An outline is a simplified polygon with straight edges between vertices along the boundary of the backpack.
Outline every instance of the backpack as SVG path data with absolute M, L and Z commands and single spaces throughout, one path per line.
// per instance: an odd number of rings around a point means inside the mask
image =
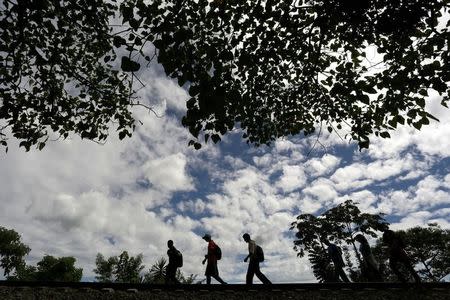
M 256 247 L 256 252 L 255 250 L 256 257 L 258 262 L 263 262 L 264 260 L 264 253 L 262 248 L 258 245 Z
M 176 257 L 177 257 L 176 264 L 177 267 L 182 267 L 183 265 L 183 257 L 181 252 L 177 250 Z
M 218 261 L 219 260 L 222 258 L 222 253 L 221 248 L 217 245 L 216 244 L 215 255 Z

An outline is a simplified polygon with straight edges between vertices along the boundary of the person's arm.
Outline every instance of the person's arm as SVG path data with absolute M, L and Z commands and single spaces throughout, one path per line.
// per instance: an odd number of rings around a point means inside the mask
M 249 241 L 248 245 L 249 253 L 245 259 L 244 258 L 244 262 L 248 262 L 246 261 L 255 254 L 256 248 L 256 243 L 252 241 Z
M 212 243 L 208 243 L 207 251 L 207 255 L 206 253 L 204 260 L 203 259 L 202 264 L 206 264 L 205 263 L 208 259 L 209 258 L 209 254 L 211 253 L 213 249 L 213 245 L 210 244 Z

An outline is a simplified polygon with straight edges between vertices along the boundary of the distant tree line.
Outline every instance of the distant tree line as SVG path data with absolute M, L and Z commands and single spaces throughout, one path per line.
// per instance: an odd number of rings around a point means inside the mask
M 355 236 L 359 234 L 372 238 L 370 249 L 379 266 L 379 270 L 383 281 L 394 281 L 398 279 L 389 266 L 389 257 L 385 241 L 380 237 L 380 233 L 388 230 L 389 224 L 384 218 L 383 214 L 362 213 L 353 200 L 348 200 L 316 216 L 311 214 L 302 214 L 298 216 L 296 221 L 291 224 L 291 230 L 296 230 L 296 239 L 294 243 L 294 250 L 298 252 L 297 256 L 302 257 L 307 256 L 311 264 L 312 272 L 319 282 L 332 282 L 337 281 L 336 274 L 324 241 L 329 241 L 338 246 L 346 263 L 346 271 L 353 282 L 369 281 L 364 271 L 365 265 L 361 248 L 357 249 Z M 21 241 L 20 234 L 13 230 L 0 227 L 0 266 L 4 272 L 4 276 L 9 280 L 46 281 L 57 281 L 76 282 L 81 281 L 83 269 L 75 267 L 76 258 L 72 257 L 54 257 L 50 255 L 46 255 L 34 266 L 26 264 L 25 259 L 31 249 Z M 422 281 L 431 282 L 443 281 L 450 273 L 450 230 L 442 228 L 436 224 L 428 224 L 428 227 L 417 227 L 396 231 L 395 235 L 403 241 L 405 250 Z M 95 260 L 96 267 L 93 271 L 96 275 L 95 279 L 99 282 L 114 282 L 163 284 L 165 280 L 167 262 L 165 258 L 161 257 L 145 272 L 142 253 L 135 256 L 129 255 L 127 251 L 123 251 L 119 256 L 106 257 L 99 252 Z M 179 269 L 176 276 L 179 282 L 187 284 L 200 283 L 197 279 L 197 275 L 192 274 L 186 277 Z M 406 270 L 400 268 L 407 278 Z
M 298 216 L 296 221 L 291 224 L 291 230 L 296 230 L 296 239 L 294 243 L 294 250 L 298 252 L 297 256 L 302 257 L 307 256 L 310 262 L 313 273 L 319 282 L 331 282 L 338 281 L 334 274 L 334 267 L 330 260 L 326 246 L 323 242 L 324 238 L 329 240 L 340 247 L 343 256 L 346 262 L 346 269 L 351 280 L 355 282 L 369 281 L 363 274 L 364 264 L 362 256 L 355 243 L 355 235 L 360 234 L 376 239 L 371 247 L 372 254 L 379 265 L 379 270 L 384 281 L 396 281 L 397 279 L 389 267 L 387 250 L 380 233 L 387 230 L 389 226 L 382 214 L 374 214 L 362 213 L 352 200 L 347 201 L 316 216 L 309 214 L 302 214 Z M 450 230 L 442 228 L 436 224 L 428 224 L 428 227 L 415 227 L 394 232 L 404 243 L 406 252 L 422 281 L 434 282 L 441 281 L 450 274 Z M 406 270 L 400 268 L 400 271 L 408 277 Z
M 0 227 L 0 265 L 7 280 L 38 281 L 78 282 L 82 280 L 83 269 L 75 266 L 76 260 L 73 256 L 63 257 L 56 257 L 49 255 L 45 255 L 35 266 L 29 265 L 25 262 L 25 258 L 32 249 L 22 242 L 20 234 L 14 230 Z M 101 282 L 141 283 L 164 284 L 165 273 L 167 262 L 165 258 L 160 258 L 151 266 L 147 272 L 141 273 L 146 268 L 143 264 L 143 255 L 130 256 L 127 251 L 123 251 L 119 256 L 114 256 L 106 258 L 100 253 L 98 253 L 95 261 L 97 267 L 93 270 L 96 275 L 96 281 Z M 197 275 L 192 274 L 185 276 L 179 269 L 177 275 L 177 279 L 184 284 L 201 283 L 197 279 Z

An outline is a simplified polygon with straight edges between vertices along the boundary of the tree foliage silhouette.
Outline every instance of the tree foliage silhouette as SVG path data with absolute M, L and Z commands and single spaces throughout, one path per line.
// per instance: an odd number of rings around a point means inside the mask
M 187 103 L 187 112 L 182 122 L 196 139 L 191 142 L 197 148 L 201 146 L 198 142 L 203 135 L 206 143 L 210 137 L 215 143 L 237 124 L 245 131 L 243 138 L 255 145 L 266 144 L 278 137 L 303 133 L 307 135 L 313 133 L 317 127 L 325 126 L 330 132 L 341 128 L 363 148 L 369 146 L 369 136 L 373 133 L 384 138 L 390 137 L 389 130 L 395 129 L 398 124 L 407 124 L 419 129 L 433 118 L 425 109 L 425 97 L 432 88 L 443 96 L 443 105 L 447 104 L 450 76 L 448 41 L 448 25 L 438 26 L 443 11 L 448 11 L 448 0 L 426 1 L 357 0 L 351 1 L 281 0 L 226 1 L 184 0 L 154 1 L 146 5 L 143 0 L 127 0 L 121 6 L 123 17 L 135 30 L 130 34 L 152 40 L 158 51 L 158 61 L 162 64 L 167 75 L 178 80 L 180 87 L 188 81 L 190 98 Z M 374 61 L 370 61 L 366 48 L 374 46 L 378 50 Z
M 17 271 L 15 275 L 8 277 L 8 280 L 35 281 L 42 281 L 73 282 L 77 282 L 81 281 L 83 268 L 75 268 L 76 259 L 73 257 L 56 257 L 49 255 L 45 255 L 37 264 L 36 266 L 32 266 L 23 264 Z
M 144 274 L 143 281 L 144 283 L 157 284 L 165 284 L 167 261 L 164 257 L 161 257 L 152 265 L 146 274 Z M 183 284 L 188 284 L 201 283 L 201 281 L 197 281 L 197 275 L 191 274 L 189 276 L 185 277 L 183 273 L 180 269 L 177 268 L 176 277 L 179 282 Z
M 37 263 L 36 276 L 36 280 L 41 281 L 50 281 L 73 282 L 79 282 L 82 277 L 82 268 L 76 268 L 75 265 L 76 259 L 73 257 L 63 257 L 57 258 L 49 255 L 45 255 L 42 260 Z
M 376 231 L 381 231 L 387 229 L 389 224 L 386 222 L 381 214 L 372 214 L 362 213 L 357 206 L 352 200 L 348 200 L 324 212 L 320 216 L 315 216 L 311 214 L 302 214 L 297 217 L 297 220 L 292 223 L 290 229 L 297 230 L 294 245 L 294 250 L 298 252 L 297 256 L 302 257 L 307 253 L 315 276 L 321 282 L 333 280 L 332 270 L 329 266 L 330 260 L 326 252 L 326 247 L 323 243 L 324 239 L 330 240 L 337 245 L 340 245 L 344 253 L 350 271 L 354 271 L 352 264 L 349 258 L 350 256 L 347 245 L 352 245 L 357 259 L 361 264 L 361 259 L 358 251 L 354 243 L 353 237 L 354 233 L 359 232 L 375 237 L 377 236 Z
M 140 283 L 142 280 L 140 273 L 144 269 L 144 265 L 142 264 L 143 256 L 141 253 L 136 256 L 130 256 L 127 251 L 123 251 L 119 256 L 113 256 L 106 259 L 101 253 L 98 253 L 96 259 L 96 268 L 93 270 L 96 275 L 97 273 L 96 280 L 100 282 L 117 282 L 136 283 Z
M 159 284 L 164 284 L 165 282 L 166 273 L 167 261 L 165 258 L 161 257 L 151 266 L 149 270 L 144 276 L 144 282 L 148 283 Z
M 109 21 L 119 9 L 113 2 L 98 0 L 88 1 L 82 0 L 56 1 L 52 0 L 32 1 L 10 1 L 4 0 L 0 5 L 0 144 L 7 146 L 7 131 L 20 141 L 20 145 L 28 151 L 33 144 L 42 150 L 52 132 L 65 139 L 72 131 L 84 138 L 100 141 L 106 140 L 111 122 L 116 122 L 120 138 L 130 135 L 134 127 L 134 121 L 129 108 L 130 102 L 130 89 L 125 73 L 116 69 L 113 61 L 115 57 L 114 44 L 116 37 L 112 32 Z
M 404 230 L 395 231 L 399 235 L 406 245 L 406 250 L 419 275 L 423 281 L 429 281 L 434 282 L 441 281 L 450 274 L 450 230 L 441 228 L 435 224 L 429 224 L 429 227 L 415 227 Z M 390 271 L 389 266 L 388 257 L 383 248 L 382 240 L 378 240 L 373 250 L 378 261 L 382 264 L 384 276 L 389 280 L 397 280 L 394 274 Z M 409 272 L 402 272 L 406 275 L 409 275 Z
M 0 227 L 0 267 L 3 268 L 4 274 L 6 276 L 8 276 L 15 272 L 24 267 L 25 263 L 24 258 L 30 251 L 31 249 L 21 241 L 21 237 L 19 233 L 12 229 L 7 229 L 3 227 Z
M 118 122 L 119 138 L 131 135 L 134 125 L 130 109 L 133 104 L 131 97 L 134 73 L 153 58 L 145 51 L 150 41 L 156 48 L 156 55 L 166 74 L 188 88 L 191 97 L 187 102 L 187 111 L 181 122 L 195 138 L 189 142 L 196 148 L 211 140 L 215 143 L 236 126 L 244 130 L 243 139 L 254 145 L 267 144 L 279 137 L 302 133 L 308 135 L 323 127 L 330 131 L 342 132 L 347 138 L 355 140 L 361 148 L 368 147 L 372 133 L 386 139 L 399 124 L 411 125 L 418 129 L 435 119 L 425 108 L 425 99 L 431 89 L 442 95 L 442 105 L 447 106 L 450 80 L 448 23 L 442 17 L 442 13 L 448 13 L 448 0 L 423 1 L 375 0 L 329 1 L 307 0 L 256 0 L 248 1 L 170 0 L 164 1 L 125 0 L 119 6 L 113 1 L 4 1 L 0 7 L 0 122 L 0 143 L 6 146 L 8 130 L 28 150 L 33 145 L 43 148 L 52 131 L 66 138 L 71 131 L 92 140 L 105 141 L 111 121 Z M 108 22 L 119 7 L 123 26 L 120 30 L 113 30 Z
M 326 250 L 322 247 L 315 245 L 308 251 L 308 259 L 310 262 L 313 274 L 320 283 L 334 282 L 338 281 L 335 275 L 334 266 L 330 265 L 330 259 Z

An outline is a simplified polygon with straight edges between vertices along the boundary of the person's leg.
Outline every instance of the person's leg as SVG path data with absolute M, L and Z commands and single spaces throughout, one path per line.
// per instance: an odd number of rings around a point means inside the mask
M 166 270 L 165 283 L 167 284 L 175 282 L 174 280 L 175 276 L 176 268 L 175 270 L 170 266 L 168 266 Z
M 253 279 L 255 272 L 254 268 L 254 264 L 250 261 L 247 272 L 246 277 L 246 284 L 250 285 L 253 284 Z
M 338 267 L 340 268 L 337 268 L 338 274 L 344 282 L 348 283 L 350 282 L 345 272 L 342 267 Z
M 370 281 L 375 282 L 382 282 L 383 280 L 380 271 L 377 266 L 370 264 L 368 264 L 368 269 L 370 273 L 371 279 L 370 277 Z
M 255 266 L 255 270 L 254 272 L 258 279 L 264 284 L 271 284 L 271 282 L 260 270 L 260 268 L 259 263 L 256 263 Z
M 406 269 L 410 272 L 414 279 L 416 283 L 422 282 L 420 277 L 415 270 L 408 256 L 407 256 L 405 252 L 404 255 L 401 256 L 400 261 L 405 265 Z
M 407 281 L 403 275 L 399 270 L 398 267 L 398 262 L 396 257 L 390 257 L 389 262 L 390 267 L 393 272 L 397 277 L 400 281 L 404 283 L 407 282 Z
M 220 283 L 223 284 L 228 284 L 220 278 L 219 275 L 216 275 L 212 277 L 215 279 Z
M 206 278 L 206 284 L 209 284 L 207 285 L 211 284 L 211 276 L 207 275 Z
M 334 267 L 334 279 L 333 277 L 332 282 L 340 282 L 339 276 L 340 278 L 339 271 L 339 267 L 338 269 L 335 265 Z
M 255 273 L 259 280 L 264 284 L 272 284 L 272 282 L 260 271 L 256 272 Z
M 172 279 L 172 281 L 176 284 L 181 284 L 181 282 L 177 279 L 176 274 L 177 272 L 177 268 L 174 268 Z

